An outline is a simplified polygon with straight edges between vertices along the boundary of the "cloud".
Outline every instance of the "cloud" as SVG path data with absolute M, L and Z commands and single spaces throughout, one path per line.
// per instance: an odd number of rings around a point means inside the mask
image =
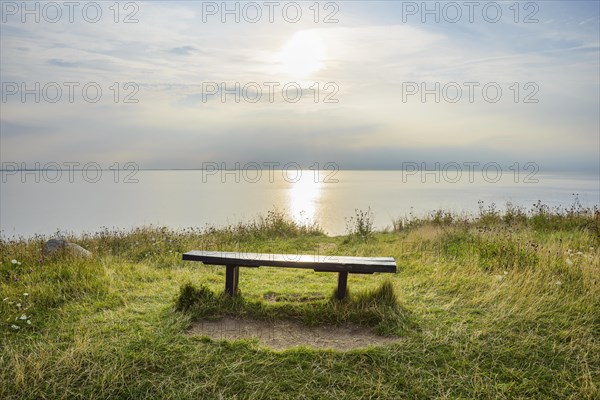
M 73 68 L 81 66 L 81 63 L 75 62 L 66 61 L 59 59 L 51 59 L 47 61 L 47 64 L 54 66 L 56 66 L 66 68 Z
M 563 3 L 545 6 L 541 24 L 439 24 L 402 24 L 394 4 L 345 2 L 339 24 L 259 24 L 221 24 L 218 18 L 204 25 L 197 3 L 142 2 L 137 24 L 116 24 L 109 18 L 97 24 L 75 22 L 66 30 L 62 24 L 24 24 L 13 22 L 2 25 L 2 82 L 99 82 L 103 88 L 103 101 L 94 104 L 60 102 L 56 104 L 21 103 L 18 95 L 2 107 L 2 157 L 20 158 L 68 159 L 74 153 L 85 159 L 99 158 L 114 159 L 128 155 L 145 166 L 166 168 L 197 167 L 199 160 L 273 159 L 334 160 L 353 168 L 393 168 L 396 160 L 414 157 L 432 161 L 483 155 L 489 158 L 547 160 L 549 165 L 598 166 L 598 24 L 586 23 L 589 12 Z M 279 91 L 273 103 L 264 96 L 258 103 L 222 101 L 218 95 L 203 103 L 202 82 L 237 84 L 279 82 L 279 89 L 293 78 L 274 66 L 273 58 L 295 32 L 309 29 L 322 40 L 326 50 L 325 66 L 301 84 L 304 98 L 297 103 L 286 102 Z M 437 83 L 498 82 L 504 90 L 502 101 L 492 104 L 479 100 L 474 103 L 422 102 L 417 95 L 409 103 L 402 100 L 403 82 Z M 114 83 L 135 82 L 139 88 L 137 105 L 113 101 Z M 523 84 L 537 82 L 539 103 L 526 104 L 519 100 L 528 93 Z M 337 104 L 324 103 L 325 83 L 335 83 Z M 518 102 L 513 101 L 515 82 L 520 91 Z
M 176 47 L 169 50 L 170 53 L 180 55 L 188 55 L 198 51 L 199 50 L 192 46 L 183 46 L 181 47 Z

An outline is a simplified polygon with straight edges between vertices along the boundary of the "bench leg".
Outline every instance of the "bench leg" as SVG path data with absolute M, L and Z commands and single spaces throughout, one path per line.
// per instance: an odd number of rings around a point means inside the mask
M 239 274 L 239 267 L 232 265 L 226 265 L 226 273 L 225 292 L 232 297 L 236 295 L 237 290 L 238 286 Z
M 336 296 L 337 299 L 340 300 L 344 299 L 346 295 L 348 272 L 339 272 L 338 279 L 338 284 Z

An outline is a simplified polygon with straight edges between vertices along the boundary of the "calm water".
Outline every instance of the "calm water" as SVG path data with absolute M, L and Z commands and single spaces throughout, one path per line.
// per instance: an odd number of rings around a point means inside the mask
M 418 174 L 410 176 L 401 171 L 340 171 L 333 177 L 327 177 L 328 172 L 303 171 L 299 178 L 292 170 L 287 177 L 280 171 L 264 171 L 259 179 L 249 172 L 246 181 L 242 175 L 237 183 L 235 174 L 205 176 L 202 171 L 140 171 L 134 176 L 138 183 L 125 183 L 125 171 L 115 180 L 114 171 L 105 171 L 96 183 L 87 182 L 77 170 L 71 183 L 66 175 L 54 183 L 42 180 L 36 184 L 34 175 L 28 175 L 24 184 L 20 175 L 4 176 L 0 192 L 0 226 L 4 236 L 43 234 L 52 234 L 58 230 L 77 233 L 95 231 L 103 227 L 129 228 L 149 224 L 179 228 L 209 224 L 219 226 L 253 218 L 274 208 L 288 211 L 297 221 L 317 221 L 330 235 L 344 234 L 346 230 L 345 218 L 354 215 L 354 210 L 371 208 L 374 214 L 376 227 L 381 228 L 391 225 L 392 219 L 408 215 L 411 211 L 418 216 L 438 208 L 462 212 L 475 212 L 478 208 L 478 200 L 483 200 L 486 205 L 495 202 L 502 210 L 507 202 L 530 207 L 537 199 L 551 206 L 570 206 L 577 192 L 581 204 L 588 206 L 600 203 L 599 176 L 594 174 L 536 174 L 537 182 L 522 182 L 527 174 L 521 174 L 516 183 L 514 173 L 504 173 L 499 181 L 493 183 L 475 170 L 472 183 L 466 174 L 456 182 L 440 179 L 438 184 L 434 175 L 422 176 Z

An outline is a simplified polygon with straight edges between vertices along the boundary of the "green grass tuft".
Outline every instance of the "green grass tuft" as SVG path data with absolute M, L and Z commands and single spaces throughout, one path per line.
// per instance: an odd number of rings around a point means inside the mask
M 299 321 L 309 326 L 351 323 L 374 328 L 377 333 L 389 335 L 402 335 L 410 327 L 414 327 L 410 319 L 410 313 L 400 306 L 395 294 L 393 286 L 389 281 L 385 281 L 380 287 L 355 294 L 348 291 L 346 298 L 341 301 L 335 298 L 335 291 L 328 299 L 312 301 L 280 301 L 275 304 L 269 304 L 261 299 L 255 300 L 247 299 L 240 295 L 233 298 L 221 292 L 215 293 L 204 285 L 197 288 L 190 284 L 183 285 L 175 302 L 175 309 L 179 311 L 185 311 L 194 319 L 217 319 L 227 316 L 237 316 L 268 320 L 286 319 Z

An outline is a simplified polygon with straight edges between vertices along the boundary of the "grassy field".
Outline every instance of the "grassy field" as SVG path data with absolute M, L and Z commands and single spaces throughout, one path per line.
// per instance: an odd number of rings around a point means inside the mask
M 94 253 L 91 259 L 61 257 L 45 261 L 40 258 L 44 237 L 0 241 L 0 399 L 121 398 L 217 399 L 458 399 L 463 398 L 600 399 L 600 213 L 577 205 L 567 210 L 551 210 L 539 203 L 532 209 L 481 207 L 479 214 L 470 217 L 439 211 L 424 217 L 396 220 L 387 232 L 373 232 L 370 213 L 360 211 L 348 221 L 348 235 L 340 237 L 325 237 L 316 226 L 298 226 L 276 210 L 255 221 L 222 228 L 176 231 L 148 226 L 128 232 L 104 231 L 71 239 Z M 397 344 L 343 352 L 297 348 L 278 352 L 259 346 L 256 340 L 218 341 L 185 333 L 196 318 L 219 318 L 228 314 L 267 320 L 292 319 L 310 325 L 353 323 L 371 327 L 378 333 L 399 336 Z M 331 298 L 336 285 L 336 274 L 272 268 L 243 269 L 240 274 L 241 297 L 232 301 L 220 295 L 224 282 L 224 268 L 181 261 L 181 252 L 199 248 L 216 250 L 396 257 L 400 269 L 396 275 L 349 276 L 349 298 L 340 304 Z

